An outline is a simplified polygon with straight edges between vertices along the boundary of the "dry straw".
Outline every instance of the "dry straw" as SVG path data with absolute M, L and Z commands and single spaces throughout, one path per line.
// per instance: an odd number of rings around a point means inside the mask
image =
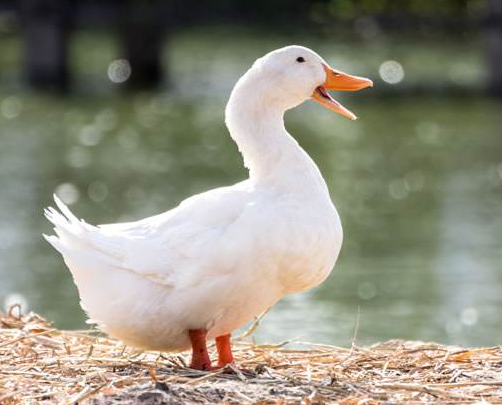
M 286 344 L 272 345 L 256 345 L 243 340 L 234 342 L 237 366 L 211 372 L 201 372 L 187 369 L 189 354 L 185 352 L 171 354 L 137 351 L 125 347 L 118 341 L 87 331 L 61 331 L 54 328 L 38 315 L 31 313 L 17 317 L 12 309 L 8 315 L 0 314 L 0 404 L 184 404 L 196 403 L 251 404 L 323 404 L 328 403 L 349 404 L 441 403 L 446 404 L 475 403 L 479 404 L 502 403 L 502 347 L 468 349 L 418 342 L 391 341 L 367 347 L 344 348 L 295 342 L 295 346 L 304 349 L 288 349 Z

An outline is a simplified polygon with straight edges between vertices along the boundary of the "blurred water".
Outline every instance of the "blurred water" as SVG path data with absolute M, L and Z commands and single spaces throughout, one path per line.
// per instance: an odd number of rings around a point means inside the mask
M 320 288 L 284 299 L 266 317 L 257 334 L 258 339 L 275 341 L 293 338 L 345 345 L 351 341 L 359 312 L 357 342 L 366 343 L 393 338 L 419 339 L 470 345 L 493 345 L 502 340 L 502 119 L 500 103 L 484 99 L 419 97 L 380 98 L 360 93 L 345 97 L 343 102 L 361 118 L 352 123 L 310 102 L 286 114 L 287 127 L 318 164 L 324 175 L 345 227 L 345 243 L 335 271 Z M 52 320 L 61 328 L 83 328 L 85 319 L 72 280 L 59 255 L 40 236 L 52 231 L 41 212 L 55 190 L 73 203 L 71 209 L 92 224 L 138 219 L 170 208 L 193 193 L 242 180 L 246 175 L 239 155 L 224 126 L 223 111 L 229 89 L 255 57 L 281 44 L 279 40 L 239 39 L 229 43 L 228 48 L 207 49 L 207 38 L 181 37 L 170 53 L 172 77 L 176 78 L 173 91 L 128 95 L 113 91 L 106 56 L 111 43 L 95 41 L 95 47 L 84 46 L 93 40 L 81 35 L 75 63 L 86 83 L 75 96 L 61 98 L 0 89 L 0 305 L 19 301 Z M 339 46 L 329 53 L 330 43 L 311 44 L 336 67 L 377 78 L 381 69 L 386 83 L 413 80 L 413 56 L 386 44 L 362 59 L 347 46 Z M 451 64 L 441 59 L 445 81 L 449 79 L 458 49 L 451 46 Z M 89 51 L 88 61 L 81 60 L 84 49 Z M 469 72 L 480 70 L 476 63 L 470 64 Z M 428 65 L 421 75 L 432 74 Z M 398 72 L 400 80 L 393 79 L 392 72 Z

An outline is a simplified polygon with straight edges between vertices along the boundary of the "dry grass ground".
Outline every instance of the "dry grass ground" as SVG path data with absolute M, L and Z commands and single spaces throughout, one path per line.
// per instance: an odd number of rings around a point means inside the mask
M 189 353 L 168 354 L 151 352 L 140 352 L 125 347 L 118 341 L 90 332 L 70 332 L 57 330 L 36 314 L 17 316 L 12 313 L 0 315 L 0 404 L 131 404 L 204 404 L 209 403 L 238 404 L 328 404 L 402 404 L 435 403 L 452 404 L 475 403 L 479 404 L 502 403 L 502 347 L 468 349 L 421 342 L 391 341 L 367 347 L 343 348 L 325 345 L 305 344 L 303 349 L 288 349 L 286 345 L 258 345 L 242 341 L 235 342 L 236 363 L 238 367 L 212 372 L 198 372 L 187 368 Z

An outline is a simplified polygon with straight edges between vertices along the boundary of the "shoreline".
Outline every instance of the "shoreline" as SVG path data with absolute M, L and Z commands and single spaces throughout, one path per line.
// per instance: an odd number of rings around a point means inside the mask
M 145 352 L 126 347 L 119 341 L 85 331 L 62 331 L 54 328 L 43 318 L 33 313 L 17 316 L 8 314 L 0 313 L 0 404 L 88 404 L 97 405 L 128 404 L 201 404 L 218 403 L 233 404 L 248 403 L 271 404 L 323 404 L 332 403 L 347 404 L 428 403 L 502 403 L 502 346 L 487 348 L 466 348 L 421 342 L 394 340 L 369 346 L 345 348 L 326 345 L 307 344 L 301 349 L 289 349 L 287 344 L 271 345 L 259 345 L 244 341 L 234 341 L 236 364 L 221 370 L 206 372 L 187 369 L 189 352 L 171 353 Z

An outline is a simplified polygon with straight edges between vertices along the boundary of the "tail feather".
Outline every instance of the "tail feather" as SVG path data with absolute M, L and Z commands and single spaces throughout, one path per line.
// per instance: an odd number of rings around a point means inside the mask
M 100 231 L 100 228 L 89 224 L 83 220 L 79 220 L 59 198 L 54 195 L 54 200 L 61 213 L 52 207 L 46 208 L 44 212 L 46 217 L 54 226 L 55 235 L 50 236 L 44 235 L 44 238 L 57 250 L 64 256 L 71 256 L 75 258 L 83 254 L 92 252 L 109 264 L 118 265 L 123 254 L 113 237 L 103 235 Z
M 57 206 L 61 212 L 67 218 L 70 223 L 77 223 L 81 222 L 79 220 L 69 209 L 57 196 L 56 194 L 53 195 L 54 201 L 55 201 Z
M 66 230 L 66 231 L 74 233 L 78 231 L 74 224 L 75 223 L 70 222 L 67 218 L 53 208 L 50 207 L 45 209 L 44 213 L 46 217 L 54 226 L 55 231 L 62 230 Z
M 46 217 L 54 226 L 54 230 L 57 236 L 51 236 L 45 238 L 50 243 L 61 253 L 65 253 L 70 245 L 75 247 L 83 245 L 81 236 L 83 232 L 82 225 L 66 206 L 55 196 L 56 203 L 63 214 L 62 214 L 52 207 L 46 208 L 44 212 Z
M 43 236 L 47 242 L 49 242 L 56 250 L 62 254 L 64 254 L 65 250 L 64 245 L 63 245 L 58 237 L 53 235 L 49 235 L 43 234 Z

